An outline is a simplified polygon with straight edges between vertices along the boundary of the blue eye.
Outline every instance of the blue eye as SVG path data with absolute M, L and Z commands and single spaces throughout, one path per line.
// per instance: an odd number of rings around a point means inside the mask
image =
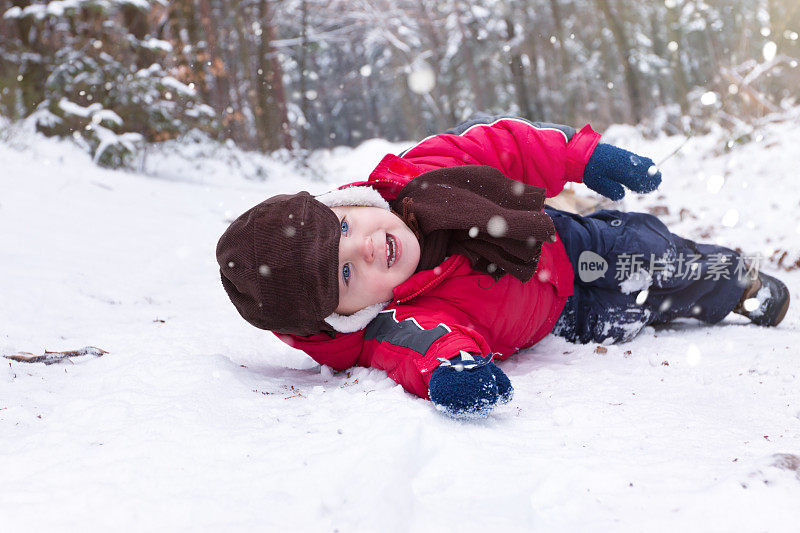
M 344 280 L 345 284 L 349 284 L 349 282 L 351 275 L 351 268 L 349 264 L 345 264 L 342 268 L 342 276 Z M 343 217 L 340 224 L 340 228 L 343 235 L 346 236 L 349 229 L 349 225 L 345 217 Z

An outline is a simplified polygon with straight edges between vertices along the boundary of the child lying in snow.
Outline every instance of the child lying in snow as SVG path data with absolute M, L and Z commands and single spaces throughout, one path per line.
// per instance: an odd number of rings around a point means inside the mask
M 223 285 L 239 313 L 254 326 L 273 331 L 281 340 L 308 353 L 315 361 L 341 370 L 357 365 L 383 369 L 407 390 L 431 401 L 441 410 L 456 417 L 484 416 L 497 404 L 510 400 L 513 390 L 508 377 L 493 363 L 531 346 L 551 332 L 575 342 L 617 342 L 632 339 L 644 326 L 692 316 L 713 325 L 733 310 L 760 325 L 776 326 L 788 310 L 788 290 L 779 280 L 750 269 L 737 252 L 719 246 L 696 243 L 673 234 L 653 215 L 604 210 L 585 217 L 543 206 L 545 198 L 557 195 L 568 181 L 579 182 L 615 201 L 624 197 L 624 186 L 641 193 L 657 189 L 662 177 L 651 160 L 603 143 L 588 125 L 578 132 L 568 127 L 508 117 L 480 117 L 443 134 L 429 137 L 399 156 L 386 155 L 366 180 L 315 197 L 306 192 L 272 197 L 239 216 L 222 236 L 216 249 Z

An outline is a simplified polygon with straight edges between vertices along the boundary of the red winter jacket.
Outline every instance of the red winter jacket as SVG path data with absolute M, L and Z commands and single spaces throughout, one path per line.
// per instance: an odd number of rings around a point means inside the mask
M 394 299 L 366 328 L 353 333 L 339 333 L 333 338 L 323 333 L 305 337 L 277 334 L 282 341 L 305 352 L 318 362 L 339 370 L 358 365 L 383 369 L 409 392 L 427 399 L 430 374 L 439 364 L 438 358 L 452 358 L 461 350 L 485 356 L 492 352 L 499 361 L 539 341 L 551 331 L 568 297 L 573 291 L 573 272 L 560 238 L 554 243 L 544 243 L 537 271 L 532 279 L 524 284 L 508 274 L 496 282 L 488 275 L 472 269 L 467 259 L 460 255 L 452 255 L 434 269 L 418 272 L 393 290 Z M 394 199 L 405 184 L 419 174 L 436 168 L 473 164 L 488 165 L 496 168 L 509 178 L 546 189 L 548 198 L 557 195 L 568 181 L 581 182 L 584 168 L 600 138 L 588 125 L 578 132 L 565 126 L 533 123 L 517 118 L 502 118 L 487 124 L 473 124 L 458 134 L 442 134 L 429 137 L 399 156 L 386 155 L 365 181 L 346 185 L 372 186 L 387 200 Z

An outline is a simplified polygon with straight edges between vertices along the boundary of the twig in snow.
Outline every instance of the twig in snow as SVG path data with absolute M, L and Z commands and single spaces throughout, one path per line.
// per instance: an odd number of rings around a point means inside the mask
M 23 352 L 13 355 L 5 355 L 2 357 L 19 362 L 32 363 L 43 363 L 47 365 L 62 361 L 69 358 L 90 355 L 100 357 L 108 352 L 99 348 L 88 346 L 81 349 L 61 352 L 45 351 L 43 355 L 37 355 L 27 352 Z
M 689 134 L 683 142 L 671 153 L 659 162 L 656 166 L 660 167 L 668 160 L 677 154 L 692 138 L 692 134 Z

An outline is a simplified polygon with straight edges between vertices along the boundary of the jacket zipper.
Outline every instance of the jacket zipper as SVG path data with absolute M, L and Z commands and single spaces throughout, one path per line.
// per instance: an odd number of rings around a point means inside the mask
M 442 278 L 446 276 L 453 271 L 458 264 L 458 262 L 454 261 L 447 270 L 427 283 L 426 285 L 411 295 L 401 299 L 395 301 L 395 305 L 399 304 L 414 298 L 415 297 L 428 289 L 432 285 Z
M 401 187 L 401 188 L 405 185 L 401 182 L 389 179 L 382 179 L 379 181 L 381 181 L 393 184 Z

